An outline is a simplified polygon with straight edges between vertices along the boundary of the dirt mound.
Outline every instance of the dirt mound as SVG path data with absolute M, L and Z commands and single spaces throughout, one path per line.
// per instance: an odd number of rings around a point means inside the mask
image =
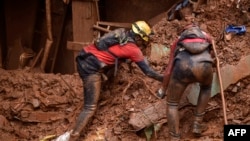
M 217 52 L 221 62 L 222 66 L 226 64 L 235 65 L 241 58 L 243 56 L 249 55 L 250 51 L 249 45 L 246 43 L 250 39 L 249 34 L 249 26 L 250 16 L 249 11 L 250 3 L 246 0 L 240 2 L 238 7 L 236 3 L 227 0 L 223 0 L 219 1 L 212 0 L 205 4 L 201 5 L 199 11 L 195 15 L 194 22 L 198 24 L 201 28 L 212 36 L 216 43 Z M 169 47 L 178 36 L 178 32 L 191 22 L 183 19 L 179 20 L 168 21 L 167 18 L 164 18 L 156 25 L 153 28 L 156 33 L 153 39 L 153 42 L 161 44 L 164 44 Z M 225 30 L 229 25 L 233 25 L 238 26 L 244 25 L 247 29 L 247 33 L 242 35 L 237 35 L 232 33 L 226 33 Z M 181 11 L 183 15 L 189 17 L 194 16 L 194 14 L 190 13 L 190 7 L 186 7 Z M 243 13 L 243 12 L 248 10 L 248 12 Z
M 0 81 L 0 110 L 1 119 L 0 126 L 2 134 L 1 135 L 0 140 L 6 140 L 4 139 L 12 140 L 16 139 L 31 140 L 36 140 L 44 135 L 39 134 L 42 133 L 50 134 L 50 131 L 55 130 L 51 133 L 59 133 L 65 131 L 61 127 L 70 123 L 74 120 L 75 114 L 73 111 L 77 111 L 79 109 L 82 99 L 81 95 L 82 90 L 81 85 L 81 80 L 78 79 L 77 75 L 58 75 L 50 74 L 34 73 L 22 71 L 10 71 L 0 70 L 1 74 Z M 48 131 L 43 131 L 46 129 Z
M 48 135 L 59 135 L 70 129 L 74 123 L 76 117 L 81 110 L 83 97 L 82 92 L 82 83 L 78 74 L 67 75 L 35 73 L 27 70 L 18 70 L 8 71 L 0 69 L 0 86 L 0 140 L 7 140 L 32 141 L 39 140 Z M 131 65 L 127 64 L 121 64 L 117 77 L 104 82 L 100 102 L 98 106 L 98 110 L 92 121 L 88 126 L 81 139 L 89 141 L 101 139 L 104 135 L 108 141 L 143 141 L 147 139 L 141 130 L 136 132 L 132 126 L 128 124 L 131 113 L 140 111 L 148 105 L 160 101 L 154 95 L 161 83 L 147 77 L 132 63 Z M 242 17 L 242 9 L 237 9 L 235 3 L 231 3 L 231 1 L 221 0 L 201 6 L 195 17 L 195 21 L 199 23 L 202 27 L 215 38 L 221 65 L 229 64 L 234 65 L 239 61 L 241 57 L 250 54 L 250 49 L 247 43 L 250 38 L 249 31 L 243 35 L 232 35 L 230 40 L 225 33 L 225 27 L 230 24 L 241 25 L 246 25 L 246 18 Z M 205 118 L 205 122 L 208 124 L 209 128 L 200 139 L 196 139 L 190 133 L 190 129 L 192 121 L 192 110 L 195 108 L 184 99 L 181 111 L 181 123 L 182 138 L 186 140 L 223 140 L 223 115 L 220 95 L 217 95 L 210 100 Z M 249 108 L 244 108 L 250 106 L 250 76 L 232 85 L 225 91 L 227 104 L 228 122 L 234 124 L 250 124 L 250 112 Z M 167 21 L 167 18 L 163 18 L 158 24 L 153 27 L 155 34 L 152 42 L 166 45 L 168 48 L 177 37 L 178 29 L 186 24 L 185 20 L 179 20 Z M 152 136 L 151 141 L 165 141 L 168 137 L 168 129 L 166 124 L 163 124 L 159 131 Z M 159 64 L 152 64 L 152 67 L 159 72 L 163 72 L 167 62 L 168 56 L 165 56 Z M 248 8 L 248 16 L 250 2 L 246 0 L 241 2 Z

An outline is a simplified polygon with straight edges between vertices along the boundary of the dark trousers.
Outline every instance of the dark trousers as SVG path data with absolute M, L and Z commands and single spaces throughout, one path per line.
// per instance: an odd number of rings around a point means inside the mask
M 188 85 L 192 83 L 197 82 L 200 84 L 200 90 L 197 107 L 195 111 L 195 114 L 199 115 L 203 115 L 211 95 L 211 88 L 213 76 L 213 70 L 212 63 L 208 61 L 193 60 L 189 57 L 185 55 L 186 57 L 176 59 L 174 63 L 174 65 L 170 80 L 167 91 L 167 97 L 168 107 L 167 111 L 168 115 L 168 122 L 170 134 L 174 136 L 180 136 L 179 125 L 179 117 L 178 108 L 180 99 L 185 90 Z
M 81 132 L 86 126 L 95 113 L 97 106 L 100 94 L 101 86 L 101 74 L 99 71 L 101 67 L 100 68 L 100 63 L 98 59 L 94 56 L 90 54 L 86 54 L 85 52 L 80 52 L 76 59 L 77 65 L 77 70 L 83 82 L 83 98 L 84 96 L 83 108 L 76 122 L 76 124 L 73 130 L 73 134 L 80 134 Z

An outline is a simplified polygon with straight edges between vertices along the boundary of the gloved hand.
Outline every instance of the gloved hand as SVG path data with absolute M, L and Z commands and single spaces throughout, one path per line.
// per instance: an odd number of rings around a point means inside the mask
M 161 88 L 157 91 L 157 95 L 156 93 L 157 97 L 160 97 L 158 98 L 163 99 L 165 96 L 165 91 L 164 93 L 163 88 Z

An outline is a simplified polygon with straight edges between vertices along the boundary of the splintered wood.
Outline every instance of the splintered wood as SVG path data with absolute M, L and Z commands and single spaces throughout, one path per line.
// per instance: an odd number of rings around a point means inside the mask
M 133 126 L 134 129 L 138 131 L 146 127 L 148 127 L 154 124 L 160 123 L 164 123 L 167 122 L 166 104 L 166 100 L 163 99 L 155 103 L 153 103 L 149 105 L 145 108 L 141 110 L 142 111 L 136 113 L 132 113 L 130 116 L 129 124 Z

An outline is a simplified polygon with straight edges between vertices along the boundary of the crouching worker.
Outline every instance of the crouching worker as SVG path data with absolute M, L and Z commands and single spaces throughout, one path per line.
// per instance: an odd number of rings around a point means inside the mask
M 194 112 L 194 116 L 193 127 L 192 132 L 198 136 L 208 128 L 202 123 L 205 112 L 206 107 L 210 98 L 211 92 L 211 88 L 213 76 L 213 58 L 212 41 L 210 36 L 199 28 L 196 24 L 192 24 L 185 27 L 180 36 L 174 43 L 171 47 L 171 52 L 169 62 L 164 74 L 164 79 L 162 84 L 163 90 L 163 96 L 166 91 L 167 98 L 167 102 L 168 106 L 167 111 L 168 123 L 170 138 L 170 140 L 180 140 L 179 117 L 179 113 L 178 108 L 180 99 L 186 88 L 190 84 L 196 82 L 200 83 L 200 91 L 197 106 Z
M 84 47 L 76 58 L 78 72 L 83 82 L 83 95 L 84 97 L 83 108 L 77 120 L 74 128 L 70 136 L 70 141 L 77 140 L 85 127 L 95 113 L 97 106 L 101 90 L 101 74 L 103 69 L 109 68 L 109 66 L 116 66 L 117 68 L 117 63 L 121 62 L 121 60 L 128 59 L 136 63 L 143 72 L 147 76 L 159 81 L 163 82 L 163 75 L 159 74 L 150 68 L 145 59 L 141 50 L 142 45 L 149 41 L 149 37 L 151 33 L 151 28 L 146 22 L 142 21 L 138 21 L 132 24 L 132 29 L 128 30 L 124 30 L 123 28 L 112 31 L 106 34 L 94 43 L 88 46 Z

